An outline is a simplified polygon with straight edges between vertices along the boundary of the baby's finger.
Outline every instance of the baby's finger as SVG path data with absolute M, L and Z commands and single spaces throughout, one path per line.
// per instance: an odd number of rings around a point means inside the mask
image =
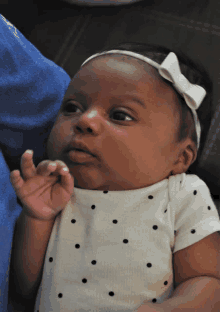
M 22 186 L 23 186 L 24 182 L 20 174 L 20 171 L 19 170 L 15 170 L 11 172 L 10 175 L 10 179 L 11 183 L 14 188 L 17 193 Z
M 62 175 L 69 172 L 69 170 L 65 163 L 59 160 L 52 161 L 50 160 L 45 160 L 38 165 L 37 170 L 37 174 L 45 176 L 50 175 L 51 173 L 56 176 Z
M 56 170 L 57 166 L 55 162 L 50 160 L 45 160 L 38 164 L 36 171 L 36 174 L 39 175 L 44 176 L 48 176 Z
M 25 180 L 26 180 L 36 175 L 36 170 L 35 166 L 33 162 L 33 151 L 31 150 L 26 150 L 24 154 L 22 155 L 21 160 L 21 172 L 24 179 Z
M 69 173 L 67 174 L 61 175 L 61 182 L 60 182 L 62 186 L 66 191 L 68 194 L 72 195 L 74 187 L 74 180 L 73 176 Z
M 55 171 L 54 174 L 57 175 L 61 175 L 69 173 L 69 169 L 63 161 L 59 160 L 55 160 L 54 162 L 55 162 L 57 166 Z

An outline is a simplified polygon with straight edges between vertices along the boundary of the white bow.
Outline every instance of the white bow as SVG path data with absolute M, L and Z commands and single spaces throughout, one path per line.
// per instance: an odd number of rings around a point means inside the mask
M 181 73 L 177 57 L 176 56 L 172 51 L 168 55 L 159 67 L 158 69 L 161 76 L 166 79 L 173 83 L 174 86 L 177 90 L 184 98 L 187 104 L 190 108 L 195 110 L 198 109 L 206 94 L 206 92 L 204 88 L 200 86 L 193 84 L 191 84 L 185 76 Z

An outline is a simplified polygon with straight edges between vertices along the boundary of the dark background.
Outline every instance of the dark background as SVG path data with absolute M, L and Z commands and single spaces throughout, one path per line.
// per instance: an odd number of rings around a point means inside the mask
M 219 128 L 220 120 L 219 107 L 220 92 L 219 88 L 220 76 L 220 0 L 145 0 L 133 4 L 111 7 L 89 7 L 72 5 L 60 0 L 20 0 L 0 0 L 0 13 L 4 16 L 22 32 L 28 40 L 32 42 L 41 52 L 45 56 L 63 68 L 72 77 L 84 60 L 92 54 L 107 46 L 125 41 L 134 41 L 154 43 L 181 50 L 194 61 L 200 61 L 209 74 L 213 82 L 213 103 L 211 108 L 205 108 L 207 112 L 211 111 L 212 120 L 202 148 L 202 154 L 198 160 L 196 172 L 208 185 L 214 198 L 218 200 L 220 193 L 220 133 Z
M 208 185 L 220 215 L 220 126 L 220 90 L 219 86 L 220 82 L 220 0 L 145 0 L 133 4 L 113 7 L 84 7 L 69 4 L 59 0 L 0 0 L 0 13 L 4 16 L 22 32 L 26 38 L 36 46 L 44 56 L 50 59 L 60 66 L 72 77 L 86 58 L 107 46 L 126 41 L 153 43 L 163 45 L 171 49 L 178 48 L 195 61 L 200 61 L 208 72 L 213 82 L 213 102 L 211 108 L 205 108 L 207 112 L 211 111 L 212 120 L 207 132 L 200 157 L 195 171 Z M 20 158 L 14 162 L 5 154 L 6 160 L 11 170 L 19 168 Z M 31 311 L 29 307 L 25 311 Z

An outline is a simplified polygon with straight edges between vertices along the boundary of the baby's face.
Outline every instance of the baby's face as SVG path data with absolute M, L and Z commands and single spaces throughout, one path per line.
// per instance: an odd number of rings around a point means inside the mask
M 141 61 L 121 55 L 97 57 L 81 68 L 72 80 L 65 95 L 62 105 L 48 140 L 47 150 L 49 159 L 54 160 L 58 159 L 65 162 L 74 178 L 75 186 L 80 188 L 98 190 L 131 190 L 146 187 L 169 177 L 178 156 L 178 145 L 176 138 L 179 125 L 179 114 L 177 108 L 177 97 L 174 91 L 159 76 L 156 69 Z M 76 146 L 77 142 L 85 145 L 93 155 L 71 152 Z

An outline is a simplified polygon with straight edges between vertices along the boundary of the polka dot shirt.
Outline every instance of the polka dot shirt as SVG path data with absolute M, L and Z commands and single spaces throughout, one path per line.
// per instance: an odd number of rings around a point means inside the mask
M 138 308 L 143 302 L 161 303 L 173 294 L 173 279 L 172 254 L 197 242 L 214 232 L 220 231 L 220 223 L 217 210 L 211 198 L 209 190 L 204 182 L 195 175 L 187 175 L 183 173 L 169 178 L 145 188 L 128 191 L 101 191 L 87 190 L 75 188 L 73 196 L 63 211 L 56 219 L 47 250 L 42 281 L 39 289 L 35 306 L 35 312 L 93 311 L 102 312 L 124 311 L 131 312 Z

